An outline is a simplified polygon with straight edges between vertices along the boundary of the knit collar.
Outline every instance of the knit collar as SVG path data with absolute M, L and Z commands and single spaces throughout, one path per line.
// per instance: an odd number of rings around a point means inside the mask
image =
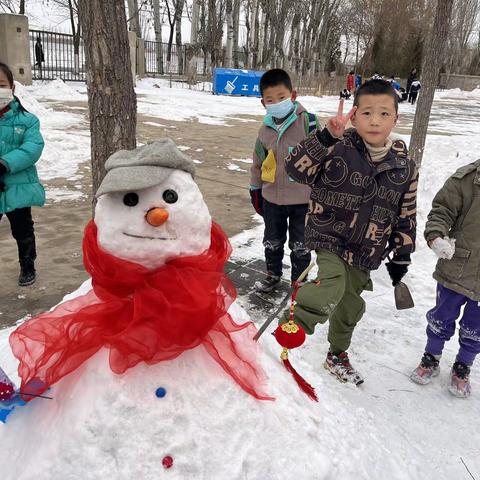
M 387 154 L 390 150 L 392 146 L 392 141 L 390 137 L 387 137 L 386 141 L 384 146 L 380 147 L 375 147 L 370 144 L 364 140 L 365 145 L 370 155 L 371 159 L 374 163 L 378 162 L 384 159 Z

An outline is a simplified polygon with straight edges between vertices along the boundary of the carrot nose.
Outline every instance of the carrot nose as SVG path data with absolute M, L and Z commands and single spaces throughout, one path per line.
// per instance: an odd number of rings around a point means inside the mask
M 151 226 L 158 227 L 165 223 L 168 219 L 169 215 L 168 211 L 162 208 L 155 207 L 149 210 L 146 215 L 146 220 Z

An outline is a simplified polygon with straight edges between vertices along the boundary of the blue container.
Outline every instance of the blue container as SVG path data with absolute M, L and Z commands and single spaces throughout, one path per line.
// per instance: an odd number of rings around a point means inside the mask
M 219 95 L 248 96 L 261 97 L 259 86 L 260 79 L 264 72 L 262 71 L 258 71 L 238 69 L 214 68 L 213 71 L 213 93 Z

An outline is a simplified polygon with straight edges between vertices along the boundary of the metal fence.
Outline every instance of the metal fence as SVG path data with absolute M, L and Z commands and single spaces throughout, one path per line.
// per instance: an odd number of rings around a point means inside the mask
M 30 30 L 30 37 L 33 79 L 38 79 L 51 80 L 57 78 L 70 81 L 85 81 L 85 65 L 83 40 L 80 37 L 77 53 L 75 51 L 75 44 L 73 35 L 35 30 Z
M 186 54 L 185 45 L 178 46 L 172 43 L 169 56 L 169 43 L 164 43 L 152 41 L 145 41 L 145 55 L 146 73 L 156 75 L 166 75 L 168 74 L 183 75 L 185 71 L 185 64 Z

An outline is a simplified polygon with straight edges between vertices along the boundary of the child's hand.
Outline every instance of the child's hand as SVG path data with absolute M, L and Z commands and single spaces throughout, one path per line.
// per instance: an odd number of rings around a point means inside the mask
M 347 115 L 343 115 L 343 111 L 344 99 L 340 99 L 338 110 L 336 116 L 329 119 L 326 127 L 332 136 L 337 138 L 341 138 L 345 130 L 346 125 L 351 118 L 354 114 L 357 108 L 355 106 L 349 111 Z
M 455 251 L 455 239 L 450 239 L 447 237 L 444 238 L 438 237 L 433 240 L 431 244 L 431 248 L 437 256 L 438 258 L 442 259 L 446 259 L 450 260 L 453 256 Z

